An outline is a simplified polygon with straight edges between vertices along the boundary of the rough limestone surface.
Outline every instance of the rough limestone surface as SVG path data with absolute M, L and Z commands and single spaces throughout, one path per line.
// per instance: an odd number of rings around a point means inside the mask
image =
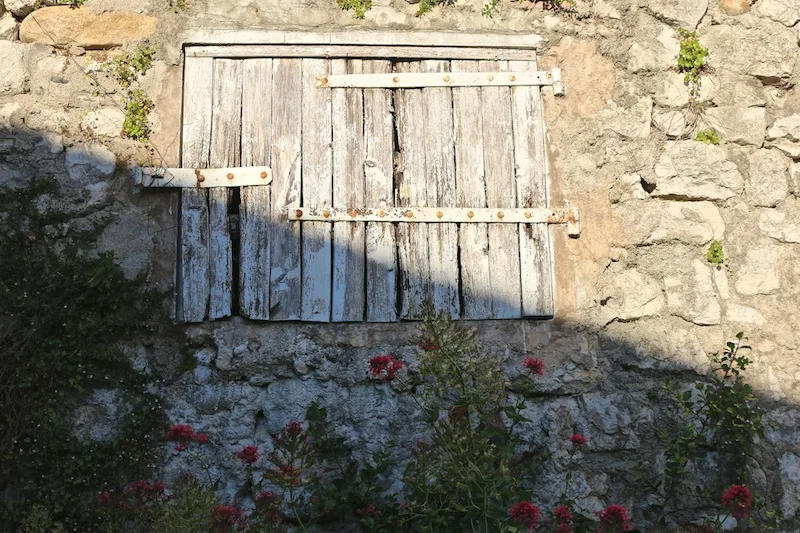
M 643 274 L 635 269 L 631 269 L 614 276 L 613 280 L 601 290 L 600 297 L 601 304 L 611 320 L 616 319 L 624 321 L 634 320 L 645 317 L 658 315 L 664 306 L 664 299 L 661 288 L 656 280 Z
M 739 324 L 746 324 L 758 326 L 765 324 L 765 317 L 755 308 L 733 303 L 729 303 L 726 307 L 726 318 L 730 321 Z
M 775 293 L 780 287 L 780 281 L 778 269 L 782 253 L 780 248 L 774 245 L 762 245 L 747 250 L 743 265 L 739 268 L 735 285 L 736 290 L 740 295 L 749 296 Z
M 647 138 L 650 133 L 651 119 L 653 104 L 652 98 L 642 98 L 635 103 L 630 109 L 621 109 L 614 104 L 604 111 L 603 115 L 608 129 L 620 135 L 624 138 L 635 139 L 640 139 Z
M 122 419 L 132 410 L 132 406 L 126 402 L 120 391 L 113 389 L 99 389 L 94 391 L 85 403 L 77 408 L 74 416 L 73 435 L 84 442 L 107 442 L 115 438 L 119 433 Z
M 667 307 L 672 314 L 699 325 L 714 325 L 720 323 L 721 309 L 718 301 L 709 266 L 698 259 L 687 265 L 682 265 L 671 274 L 664 279 Z
M 759 217 L 759 228 L 763 234 L 776 240 L 783 243 L 800 243 L 800 212 L 797 211 L 797 201 L 784 212 L 772 209 L 764 210 Z
M 755 77 L 748 75 L 743 75 L 727 69 L 723 66 L 715 72 L 713 87 L 710 91 L 710 100 L 717 106 L 733 105 L 740 107 L 762 107 L 767 103 L 764 85 Z M 708 84 L 704 75 L 701 79 L 701 93 Z
M 615 238 L 621 245 L 648 245 L 673 242 L 697 245 L 704 245 L 715 239 L 719 241 L 723 237 L 725 225 L 717 206 L 710 202 L 679 202 L 656 200 L 645 202 L 628 202 L 621 204 L 615 211 L 621 226 L 626 228 L 626 233 Z
M 29 49 L 24 45 L 4 40 L 0 40 L 0 56 L 3 62 L 3 67 L 0 71 L 0 96 L 13 96 L 27 91 L 29 84 L 30 77 L 29 66 Z
M 684 74 L 673 72 L 663 76 L 663 81 L 659 89 L 653 97 L 656 104 L 666 107 L 679 107 L 684 106 L 689 103 L 690 97 L 689 89 L 684 82 Z M 721 90 L 715 76 L 704 76 L 701 80 L 700 89 L 696 96 L 697 100 L 704 101 L 709 100 Z
M 764 141 L 765 131 L 767 126 L 765 109 L 760 107 L 753 107 L 745 108 L 737 106 L 722 106 L 708 109 L 705 114 L 707 122 L 712 125 L 722 139 L 736 144 L 762 146 Z
M 794 26 L 800 19 L 800 0 L 761 0 L 757 5 L 757 13 L 761 16 L 768 18 L 774 21 L 779 22 L 788 27 Z
M 0 14 L 0 40 L 15 41 L 18 37 L 18 29 L 19 25 L 11 13 Z
M 652 122 L 655 127 L 664 132 L 669 138 L 677 138 L 685 136 L 691 133 L 686 118 L 686 112 L 683 110 L 655 110 L 653 113 Z
M 10 12 L 17 17 L 24 17 L 33 12 L 37 4 L 37 0 L 4 0 L 5 8 Z
M 800 163 L 794 163 L 790 166 L 789 177 L 789 182 L 790 192 L 796 197 L 800 198 Z
M 787 139 L 790 141 L 800 141 L 800 113 L 777 119 L 767 131 L 767 140 L 783 139 Z
M 122 130 L 125 114 L 121 109 L 113 107 L 105 107 L 91 112 L 82 120 L 81 125 L 83 129 L 97 136 L 115 137 L 119 137 Z
M 60 47 L 77 46 L 86 49 L 105 49 L 123 45 L 128 42 L 137 42 L 153 34 L 158 19 L 136 13 L 116 12 L 96 13 L 85 7 L 76 9 L 65 6 L 54 6 L 40 9 L 24 19 L 20 27 L 20 39 L 24 42 L 37 42 Z
M 690 140 L 670 142 L 655 167 L 655 189 L 651 195 L 697 200 L 724 200 L 739 194 L 743 189 L 744 181 L 735 163 L 728 160 L 727 152 L 723 147 Z
M 777 150 L 762 149 L 755 152 L 749 157 L 749 174 L 746 184 L 746 192 L 752 203 L 757 206 L 773 207 L 785 199 L 789 192 L 788 183 L 789 168 L 791 161 Z
M 785 517 L 794 517 L 797 513 L 800 506 L 800 457 L 790 453 L 785 453 L 780 459 L 780 475 L 783 492 L 783 496 L 781 499 L 781 510 Z
M 703 34 L 703 42 L 709 49 L 710 65 L 715 68 L 724 68 L 755 76 L 764 83 L 781 86 L 787 84 L 797 70 L 797 31 L 776 22 L 764 22 L 757 28 L 734 27 L 724 24 L 709 27 Z M 759 50 L 758 54 L 752 51 Z
M 642 29 L 639 38 L 632 43 L 628 51 L 629 58 L 628 63 L 628 69 L 633 72 L 654 71 L 661 71 L 670 68 L 675 62 L 678 39 L 676 32 L 671 27 L 649 20 L 643 16 L 640 22 Z
M 674 2 L 661 2 L 657 0 L 650 0 L 646 7 L 658 18 L 678 27 L 691 29 L 696 28 L 700 21 L 706 13 L 708 6 L 708 0 L 678 0 Z
M 728 15 L 734 16 L 746 13 L 750 11 L 750 0 L 720 0 L 719 7 L 722 12 Z

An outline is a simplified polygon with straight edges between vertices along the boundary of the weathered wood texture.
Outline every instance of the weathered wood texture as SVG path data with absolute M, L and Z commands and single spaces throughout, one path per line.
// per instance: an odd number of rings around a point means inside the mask
M 209 296 L 209 232 L 208 191 L 195 189 L 183 189 L 181 195 L 179 234 L 179 253 L 177 283 L 176 317 L 182 322 L 201 322 L 206 318 Z M 182 142 L 182 167 L 207 168 L 210 148 L 213 95 L 212 83 L 214 60 L 210 58 L 186 58 L 184 72 L 184 96 Z
M 515 165 L 516 173 L 517 206 L 522 207 L 546 207 L 548 203 L 546 143 L 542 104 L 540 91 L 533 87 L 513 87 L 512 92 Z M 553 278 L 548 225 L 528 224 L 519 227 L 522 308 L 523 316 L 549 317 L 554 315 Z M 510 62 L 510 69 L 536 71 L 536 61 L 526 62 Z
M 258 320 L 267 320 L 271 317 L 269 312 L 270 280 L 270 199 L 271 187 L 242 187 L 240 210 L 240 270 L 239 274 L 240 296 L 239 310 L 242 316 Z M 270 165 L 271 127 L 264 118 L 272 116 L 272 58 L 250 59 L 243 61 L 242 124 L 242 165 Z
M 516 195 L 510 89 L 503 87 L 486 87 L 481 89 L 481 108 L 483 124 L 483 138 L 488 206 L 500 208 L 515 205 Z M 491 266 L 492 306 L 493 318 L 513 318 L 521 316 L 520 288 L 519 241 L 517 228 L 502 225 L 491 225 L 488 229 L 489 235 Z M 486 70 L 507 69 L 506 62 L 481 62 L 481 68 Z
M 403 89 L 395 92 L 395 104 L 400 161 L 400 167 L 397 178 L 397 197 L 399 206 L 427 207 L 427 172 L 425 143 L 428 141 L 422 90 L 418 89 Z M 401 290 L 401 319 L 415 319 L 420 317 L 424 301 L 430 297 L 430 266 L 428 252 L 428 228 L 423 225 L 399 223 L 397 230 L 397 235 Z M 400 72 L 410 72 L 419 71 L 421 67 L 418 62 L 401 63 L 396 64 L 396 70 Z
M 456 187 L 459 207 L 483 207 L 487 206 L 486 197 L 485 166 L 482 133 L 482 114 L 479 109 L 481 98 L 481 89 L 476 87 L 453 88 L 453 103 L 456 169 Z M 485 223 L 468 223 L 460 226 L 459 233 L 461 286 L 463 304 L 462 317 L 469 319 L 487 319 L 492 317 L 492 293 L 490 280 L 491 264 L 489 254 L 488 230 Z M 479 70 L 479 63 L 475 61 L 453 61 L 451 67 L 453 72 L 474 72 Z
M 266 166 L 261 167 L 253 166 L 251 167 L 236 167 L 207 169 L 147 167 L 135 169 L 134 178 L 134 183 L 145 188 L 195 188 L 261 186 L 269 185 L 271 181 L 271 170 Z
M 289 220 L 295 221 L 356 222 L 390 222 L 440 224 L 456 223 L 463 224 L 530 224 L 534 223 L 547 224 L 565 224 L 569 229 L 574 224 L 576 230 L 579 226 L 579 211 L 573 207 L 566 207 L 554 209 L 544 208 L 530 208 L 428 207 L 367 207 L 363 208 L 329 207 L 322 208 L 302 206 L 289 210 Z M 575 230 L 568 229 L 571 235 L 579 235 L 571 232 Z
M 212 120 L 209 165 L 213 167 L 225 167 L 238 166 L 240 161 L 242 70 L 242 62 L 229 59 L 215 59 L 214 63 Z M 223 187 L 209 188 L 209 258 L 210 296 L 208 318 L 212 320 L 232 315 L 233 269 L 232 246 L 229 223 L 229 205 L 231 191 Z
M 287 214 L 289 208 L 299 205 L 301 189 L 301 172 L 302 72 L 300 59 L 273 59 L 273 87 L 271 163 L 273 174 L 271 205 L 271 271 L 270 316 L 272 320 L 298 320 L 301 316 L 301 294 L 300 223 L 288 221 Z
M 333 93 L 333 122 L 336 126 L 333 131 L 333 204 L 337 207 L 364 207 L 365 182 L 364 169 L 365 153 L 363 93 L 362 89 L 335 89 Z M 332 317 L 332 321 L 362 321 L 365 315 L 365 224 L 347 222 L 334 223 Z M 331 73 L 356 73 L 362 71 L 362 60 L 331 60 Z
M 293 44 L 291 45 L 261 45 L 191 46 L 186 48 L 186 57 L 217 57 L 240 58 L 267 57 L 278 58 L 282 57 L 317 58 L 405 59 L 406 60 L 419 59 L 520 60 L 530 60 L 536 58 L 536 51 L 531 49 L 488 48 L 468 47 L 437 48 L 428 46 L 374 45 L 368 47 L 353 45 L 311 45 Z
M 365 183 L 365 206 L 389 207 L 394 206 L 394 192 L 392 95 L 390 90 L 377 90 L 364 91 L 364 129 L 366 156 L 364 163 Z M 393 224 L 367 223 L 365 236 L 366 244 L 366 304 L 367 322 L 391 322 L 397 319 L 396 283 L 397 259 L 395 228 Z M 390 61 L 366 60 L 363 65 L 364 72 L 390 72 L 392 67 Z
M 329 208 L 332 204 L 333 177 L 331 92 L 317 90 L 314 84 L 315 77 L 329 73 L 329 61 L 324 59 L 302 59 L 302 195 L 304 203 Z M 315 222 L 303 222 L 302 227 L 302 320 L 328 322 L 331 318 L 331 301 L 332 279 L 331 271 L 332 249 L 330 224 Z
M 509 71 L 453 72 L 442 70 L 449 62 L 442 62 L 442 64 L 428 63 L 429 68 L 433 68 L 433 72 L 411 73 L 367 74 L 354 74 L 321 76 L 316 79 L 316 85 L 320 87 L 386 88 L 464 87 L 489 86 L 533 86 L 552 85 L 553 79 L 551 72 L 516 72 Z

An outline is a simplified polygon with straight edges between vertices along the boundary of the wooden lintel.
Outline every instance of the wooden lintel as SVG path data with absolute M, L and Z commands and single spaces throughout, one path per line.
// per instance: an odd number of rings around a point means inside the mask
M 166 168 L 149 167 L 145 168 L 135 168 L 134 179 L 135 184 L 148 188 L 174 187 L 179 188 L 197 188 L 232 187 L 267 185 L 272 181 L 272 173 L 270 167 L 240 167 L 205 169 L 179 168 Z
M 400 73 L 324 75 L 317 78 L 316 86 L 326 88 L 409 88 L 432 87 L 468 87 L 491 86 L 540 86 L 553 84 L 553 76 L 550 71 L 528 72 L 497 72 L 450 72 Z

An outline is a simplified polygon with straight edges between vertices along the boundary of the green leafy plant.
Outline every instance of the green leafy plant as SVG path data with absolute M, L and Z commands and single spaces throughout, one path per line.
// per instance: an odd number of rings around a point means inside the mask
M 716 131 L 712 129 L 706 129 L 698 131 L 695 140 L 707 144 L 719 145 L 720 139 Z
M 684 74 L 684 84 L 689 88 L 690 96 L 694 99 L 698 94 L 701 83 L 701 76 L 707 69 L 708 49 L 699 42 L 696 32 L 681 29 L 679 30 L 680 40 L 680 46 L 677 65 L 677 71 Z
M 153 47 L 139 45 L 133 52 L 112 59 L 105 63 L 104 68 L 124 89 L 129 87 L 150 69 L 155 57 L 156 51 Z
M 714 240 L 710 245 L 707 251 L 706 257 L 708 262 L 718 266 L 721 266 L 724 262 L 724 253 L 722 244 L 719 240 Z
M 187 9 L 187 0 L 169 0 L 169 7 L 176 13 Z
M 123 136 L 136 140 L 146 140 L 149 136 L 150 132 L 149 115 L 154 105 L 152 101 L 143 90 L 139 89 L 129 92 L 126 98 L 125 105 L 125 117 L 122 132 Z
M 353 11 L 355 18 L 362 19 L 365 17 L 365 13 L 372 8 L 372 0 L 337 0 L 337 4 L 343 9 Z
M 498 7 L 500 3 L 500 0 L 490 0 L 484 4 L 481 11 L 482 15 L 488 18 L 493 18 L 495 14 L 499 11 Z

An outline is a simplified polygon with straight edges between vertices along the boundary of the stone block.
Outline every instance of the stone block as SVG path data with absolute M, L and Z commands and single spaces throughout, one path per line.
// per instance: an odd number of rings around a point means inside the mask
M 708 0 L 678 0 L 667 2 L 656 0 L 650 0 L 647 5 L 648 10 L 654 14 L 657 18 L 677 27 L 695 29 L 706 13 L 708 6 Z
M 777 119 L 767 131 L 767 140 L 783 139 L 787 139 L 791 141 L 800 141 L 800 113 Z
M 680 107 L 689 103 L 690 96 L 688 88 L 684 82 L 684 74 L 674 72 L 670 72 L 662 75 L 664 79 L 659 91 L 655 94 L 654 99 L 655 103 L 664 107 Z M 713 76 L 704 76 L 701 79 L 701 85 L 697 97 L 700 101 L 709 100 L 712 96 L 718 92 L 718 80 Z
M 6 13 L 4 14 L 0 14 L 0 40 L 15 41 L 18 37 L 18 29 L 19 25 L 11 14 L 12 13 Z
M 724 235 L 725 225 L 717 206 L 710 202 L 678 202 L 658 200 L 652 200 L 647 202 L 636 201 L 622 203 L 615 210 L 615 215 L 619 218 L 621 227 L 625 229 L 617 238 L 617 244 L 624 246 L 637 246 L 675 242 L 693 245 L 705 245 L 715 239 L 720 241 Z
M 756 13 L 761 16 L 780 23 L 788 27 L 794 26 L 800 19 L 800 0 L 760 0 L 756 6 Z
M 86 8 L 75 9 L 65 6 L 56 6 L 40 9 L 23 20 L 20 29 L 20 39 L 24 42 L 38 42 L 64 48 L 76 46 L 86 49 L 105 49 L 117 47 L 129 42 L 139 41 L 151 35 L 155 29 L 157 22 L 156 18 L 135 13 L 125 12 L 114 12 L 96 13 Z
M 765 106 L 767 102 L 764 87 L 762 83 L 752 76 L 744 75 L 726 70 L 719 70 L 717 73 L 717 79 L 710 96 L 711 101 L 718 106 L 733 105 L 741 107 L 756 107 Z M 705 75 L 702 80 L 705 86 Z M 703 90 L 701 85 L 701 95 Z
M 114 173 L 116 166 L 116 156 L 109 150 L 102 145 L 96 144 L 90 145 L 80 145 L 66 149 L 65 167 L 71 179 L 82 181 L 86 180 L 93 181 L 107 177 Z
M 25 17 L 34 11 L 37 4 L 37 0 L 4 0 L 5 8 L 15 16 L 18 17 Z
M 762 149 L 753 153 L 749 159 L 749 174 L 746 184 L 746 192 L 753 206 L 773 207 L 786 198 L 789 193 L 789 168 L 791 161 L 777 150 Z
M 785 519 L 789 519 L 795 517 L 800 507 L 800 457 L 786 451 L 779 460 L 779 471 L 781 483 L 782 495 L 780 503 L 781 510 Z
M 0 40 L 0 61 L 4 67 L 0 71 L 0 96 L 11 96 L 23 93 L 28 90 L 30 78 L 29 59 L 29 49 L 25 45 L 4 40 Z
M 656 280 L 643 274 L 635 269 L 629 269 L 615 276 L 604 287 L 601 291 L 601 301 L 605 311 L 610 320 L 616 319 L 624 321 L 633 320 L 649 316 L 657 316 L 664 307 L 664 300 L 661 289 Z
M 653 103 L 650 97 L 640 99 L 629 109 L 620 108 L 613 104 L 602 113 L 601 117 L 606 128 L 620 135 L 625 138 L 634 139 L 648 138 L 650 131 Z
M 791 206 L 795 209 L 789 209 L 785 212 L 771 209 L 763 211 L 759 218 L 759 228 L 763 234 L 780 242 L 785 243 L 800 243 L 800 214 L 797 210 L 798 206 Z
M 125 117 L 125 113 L 120 109 L 113 107 L 107 107 L 88 113 L 81 123 L 81 127 L 86 131 L 98 136 L 111 137 L 120 137 L 122 128 Z
M 789 177 L 789 184 L 790 192 L 796 197 L 800 198 L 800 163 L 794 163 L 790 166 Z
M 698 259 L 694 261 L 689 265 L 681 264 L 677 265 L 672 274 L 664 279 L 667 307 L 672 314 L 699 325 L 715 325 L 720 323 L 721 311 L 714 287 L 710 267 Z
M 744 14 L 750 11 L 750 0 L 720 0 L 719 5 L 720 10 L 724 13 L 732 16 Z
M 738 194 L 743 190 L 744 181 L 735 163 L 727 159 L 727 153 L 724 148 L 691 140 L 669 142 L 664 153 L 655 167 L 656 186 L 651 195 L 696 200 L 725 200 Z
M 629 57 L 628 64 L 628 69 L 633 72 L 660 71 L 669 69 L 675 65 L 679 48 L 679 41 L 676 32 L 671 28 L 662 24 L 651 24 L 645 21 L 640 21 L 638 34 L 642 36 L 633 42 L 628 52 Z
M 735 286 L 737 292 L 741 295 L 749 296 L 763 294 L 774 294 L 780 287 L 780 281 L 778 273 L 778 268 L 782 250 L 776 245 L 762 245 L 757 247 L 751 248 L 747 251 L 744 263 L 738 270 Z
M 731 303 L 727 305 L 726 312 L 726 319 L 729 321 L 740 324 L 744 324 L 763 325 L 765 322 L 765 318 L 757 309 L 737 304 Z
M 718 133 L 722 139 L 728 142 L 744 145 L 754 145 L 758 147 L 763 145 L 767 126 L 766 119 L 766 110 L 761 107 L 722 106 L 708 109 L 705 114 L 706 120 Z

